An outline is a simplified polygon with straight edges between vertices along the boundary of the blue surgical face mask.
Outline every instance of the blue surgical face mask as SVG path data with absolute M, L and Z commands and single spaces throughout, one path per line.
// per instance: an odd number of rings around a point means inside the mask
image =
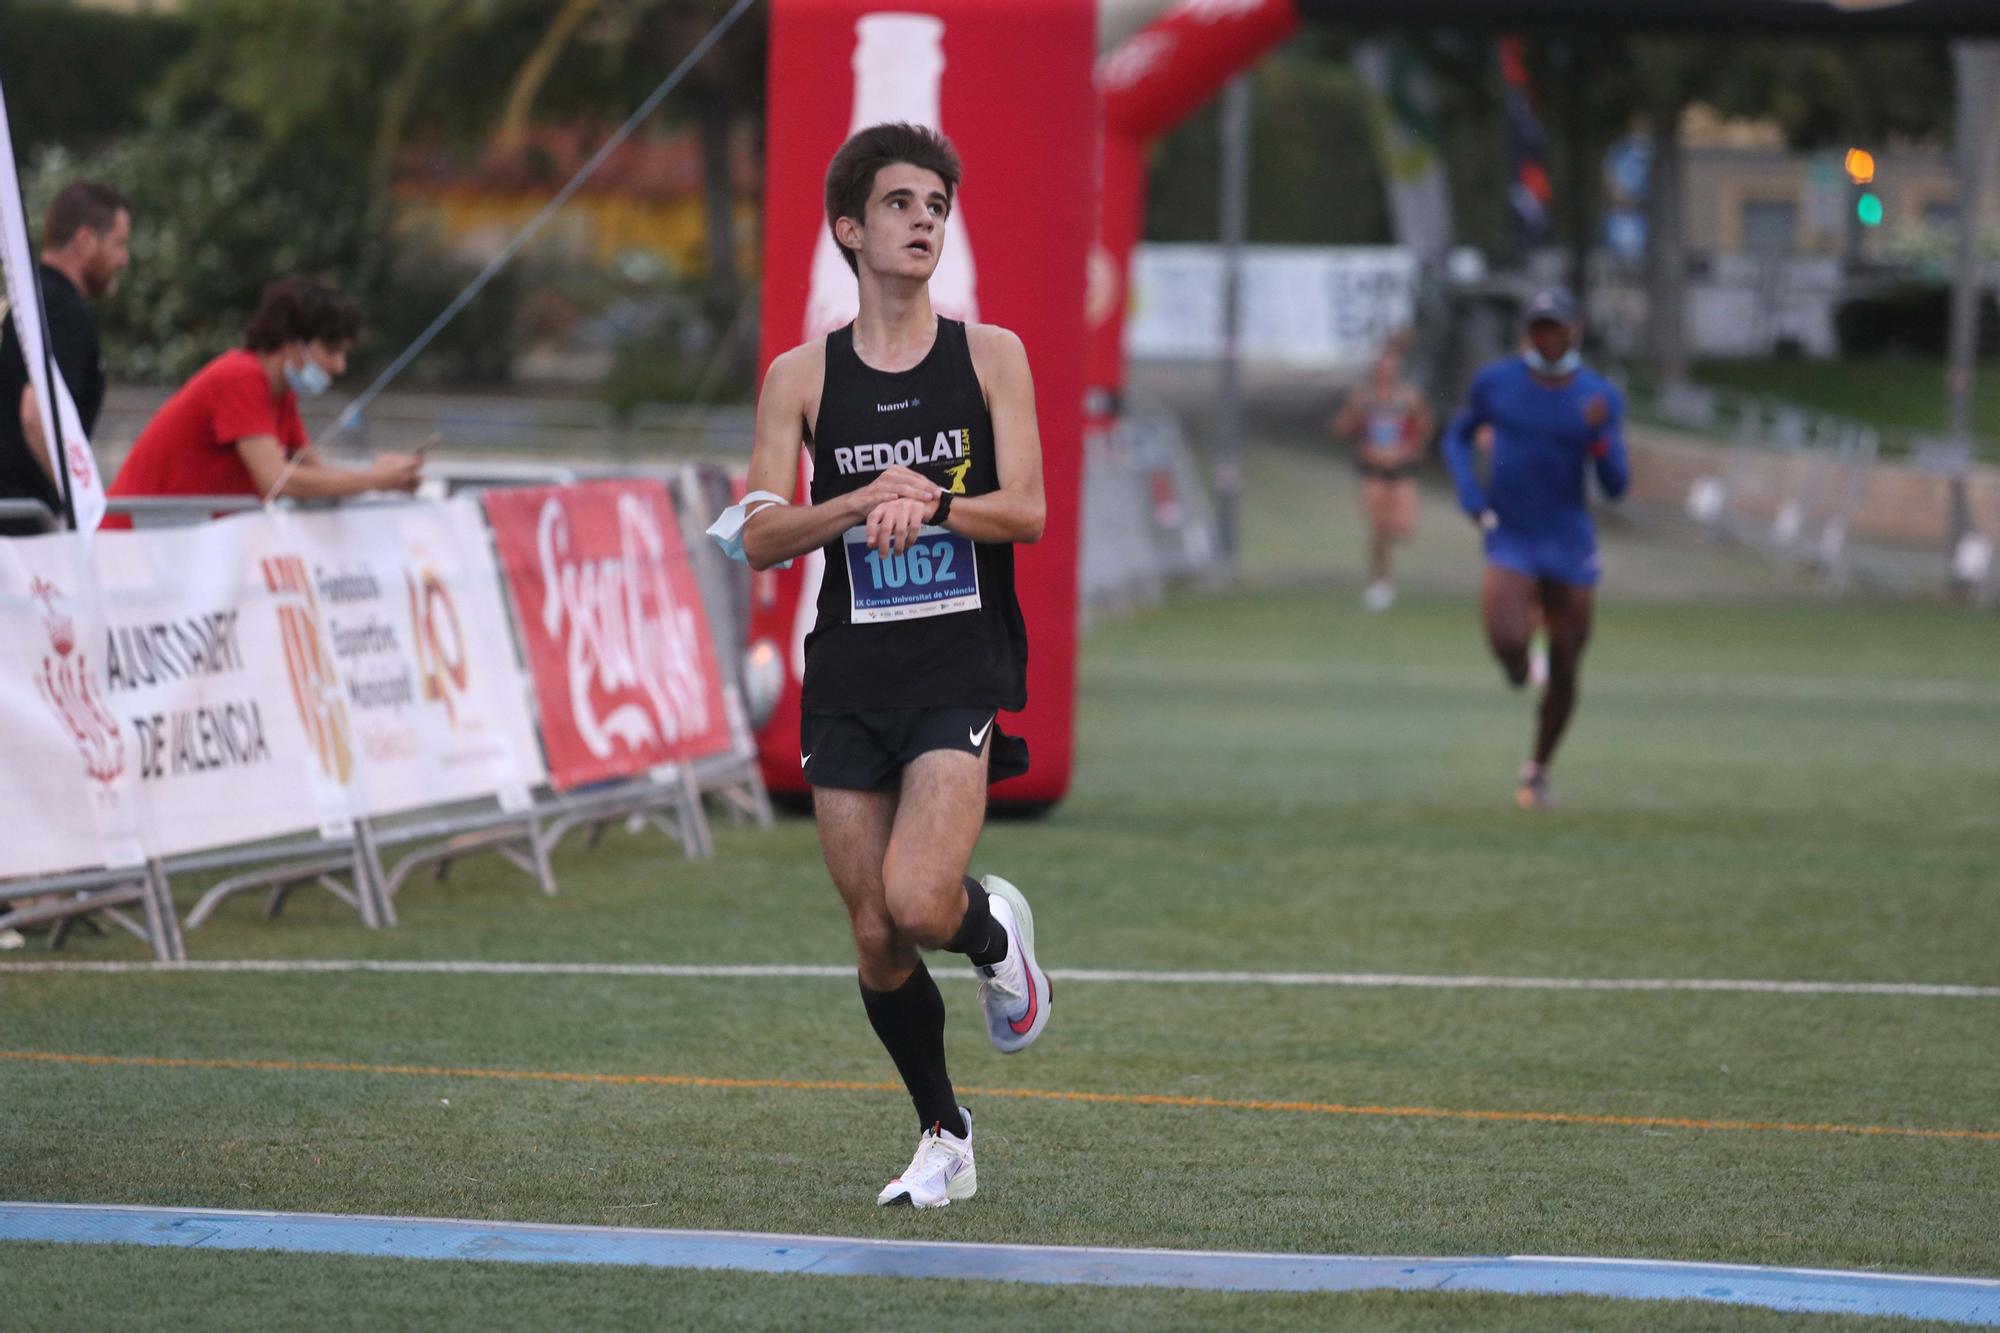
M 1580 350 L 1573 345 L 1559 360 L 1551 361 L 1546 358 L 1532 345 L 1523 351 L 1524 359 L 1531 372 L 1550 377 L 1563 377 L 1574 373 L 1581 367 L 1582 361 Z
M 308 354 L 302 365 L 296 368 L 287 365 L 284 372 L 287 383 L 301 398 L 313 398 L 324 394 L 332 385 L 332 375 Z

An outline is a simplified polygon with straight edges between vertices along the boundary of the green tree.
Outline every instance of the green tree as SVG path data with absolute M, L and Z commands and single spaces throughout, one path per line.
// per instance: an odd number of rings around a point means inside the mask
M 37 214 L 60 185 L 81 177 L 109 180 L 129 194 L 138 220 L 131 245 L 133 259 L 117 295 L 100 306 L 108 358 L 117 378 L 169 384 L 180 380 L 221 351 L 237 343 L 264 283 L 284 273 L 303 272 L 329 279 L 359 300 L 366 320 L 358 366 L 402 347 L 451 297 L 470 274 L 418 244 L 392 245 L 374 230 L 367 197 L 298 145 L 270 145 L 219 109 L 190 122 L 161 117 L 96 154 L 80 157 L 58 150 L 41 154 L 25 185 L 31 214 Z M 513 341 L 507 335 L 519 297 L 518 284 L 503 282 L 483 296 L 482 318 L 452 328 L 425 359 L 424 374 L 439 378 L 503 378 Z
M 110 12 L 43 0 L 0 3 L 0 76 L 4 76 L 7 107 L 17 156 L 26 161 L 38 150 L 55 147 L 81 152 L 143 124 L 149 92 L 192 42 L 192 26 L 181 17 Z
M 1251 242 L 1285 244 L 1381 244 L 1389 238 L 1387 207 L 1361 87 L 1342 59 L 1329 58 L 1327 39 L 1308 32 L 1254 69 L 1248 228 Z M 1157 241 L 1213 241 L 1218 231 L 1221 145 L 1219 100 L 1200 109 L 1158 143 L 1149 162 L 1145 238 Z

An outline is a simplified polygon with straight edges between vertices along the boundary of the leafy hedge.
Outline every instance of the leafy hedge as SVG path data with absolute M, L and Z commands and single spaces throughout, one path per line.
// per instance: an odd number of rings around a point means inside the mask
M 305 141 L 277 147 L 257 140 L 221 110 L 189 123 L 158 118 L 95 154 L 79 158 L 59 149 L 43 153 L 25 183 L 31 217 L 37 217 L 57 188 L 74 179 L 102 179 L 124 189 L 135 207 L 132 259 L 117 293 L 98 306 L 113 378 L 160 383 L 176 383 L 239 340 L 265 281 L 294 271 L 321 277 L 353 296 L 362 306 L 365 327 L 354 370 L 360 374 L 398 352 L 449 302 L 474 270 L 441 257 L 419 239 L 400 238 L 374 214 L 365 184 L 351 165 Z M 514 347 L 521 285 L 503 273 L 411 368 L 414 379 L 492 380 L 504 378 Z
M 1849 357 L 1909 356 L 1937 360 L 1948 353 L 1950 318 L 1950 289 L 1945 285 L 1930 283 L 1906 283 L 1844 302 L 1836 312 L 1836 331 L 1842 354 Z M 1982 294 L 1979 307 L 1978 344 L 1980 356 L 2000 355 L 2000 308 L 1990 290 Z

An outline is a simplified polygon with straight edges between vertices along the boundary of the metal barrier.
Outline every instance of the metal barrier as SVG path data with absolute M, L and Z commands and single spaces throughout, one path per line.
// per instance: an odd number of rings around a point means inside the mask
M 1978 464 L 1972 440 L 1910 439 L 1907 457 L 1884 459 L 1882 433 L 1872 425 L 1769 398 L 1685 384 L 1631 399 L 1636 415 L 1727 441 L 1726 454 L 1715 467 L 1690 467 L 1692 450 L 1673 450 L 1669 474 L 1687 481 L 1686 513 L 1717 536 L 1754 546 L 1820 571 L 1836 592 L 1855 582 L 1899 592 L 1945 589 L 1977 605 L 2000 605 L 2000 469 Z
M 21 520 L 36 524 L 43 533 L 63 530 L 63 522 L 54 512 L 40 502 L 32 499 L 11 499 L 0 499 L 0 521 Z
M 395 899 L 419 871 L 429 867 L 440 880 L 460 858 L 483 852 L 495 852 L 528 874 L 546 895 L 558 890 L 550 856 L 571 832 L 586 830 L 591 847 L 612 822 L 635 821 L 664 833 L 692 860 L 714 854 L 705 802 L 713 798 L 734 822 L 773 823 L 772 808 L 760 774 L 741 687 L 742 631 L 748 608 L 748 577 L 700 537 L 710 505 L 730 491 L 729 477 L 711 465 L 681 464 L 651 473 L 670 491 L 692 559 L 722 673 L 735 750 L 591 789 L 560 793 L 544 786 L 526 807 L 510 810 L 488 801 L 407 817 L 356 820 L 352 836 L 295 838 L 152 861 L 140 866 L 96 869 L 0 883 L 0 906 L 27 900 L 0 915 L 0 929 L 57 922 L 56 947 L 70 924 L 102 914 L 149 943 L 158 959 L 172 962 L 186 957 L 171 894 L 172 878 L 237 870 L 207 887 L 185 918 L 188 930 L 202 927 L 227 899 L 268 889 L 267 915 L 275 918 L 295 890 L 312 885 L 333 894 L 372 929 L 396 925 Z M 469 464 L 431 470 L 449 494 L 501 485 L 566 484 L 592 473 L 630 477 L 632 470 L 513 464 Z M 121 498 L 110 507 L 149 527 L 202 522 L 219 513 L 256 509 L 255 497 Z M 0 501 L 0 515 L 36 518 L 50 531 L 59 527 L 54 515 L 34 501 Z M 395 848 L 408 849 L 392 860 L 384 854 Z M 359 503 L 406 503 L 394 498 Z M 141 908 L 141 920 L 124 909 Z
M 1170 582 L 1203 578 L 1212 572 L 1220 555 L 1214 513 L 1197 461 L 1174 414 L 1163 407 L 1142 406 L 1086 437 L 1080 577 L 1082 601 L 1088 612 L 1114 612 L 1158 602 Z

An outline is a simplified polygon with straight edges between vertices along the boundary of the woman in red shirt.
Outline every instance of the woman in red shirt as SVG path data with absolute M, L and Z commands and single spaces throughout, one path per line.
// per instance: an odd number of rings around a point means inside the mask
M 420 479 L 421 458 L 417 455 L 384 453 L 367 467 L 349 468 L 327 464 L 315 453 L 297 410 L 299 396 L 318 396 L 346 369 L 346 359 L 359 331 L 359 311 L 328 284 L 293 275 L 266 285 L 241 347 L 215 358 L 168 400 L 140 433 L 110 489 L 110 497 L 197 495 L 282 495 L 302 499 L 336 498 L 372 491 L 414 491 Z M 105 526 L 129 526 L 129 520 L 114 515 Z

